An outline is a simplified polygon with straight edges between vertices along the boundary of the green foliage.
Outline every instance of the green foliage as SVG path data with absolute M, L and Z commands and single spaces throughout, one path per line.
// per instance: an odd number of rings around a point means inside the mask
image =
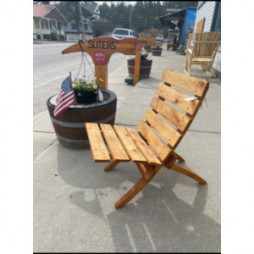
M 74 20 L 77 25 L 78 29 L 79 28 L 78 24 L 80 23 L 80 17 L 79 2 L 77 1 L 71 1 L 73 2 L 67 1 L 60 1 L 60 2 L 57 6 L 66 18 L 68 21 Z M 82 8 L 82 14 L 83 18 L 87 18 L 91 19 L 92 18 L 92 14 L 84 8 Z M 85 1 L 80 1 L 81 6 L 83 6 L 88 3 Z
M 100 88 L 100 82 L 98 82 L 102 80 L 97 81 L 96 79 L 92 82 L 87 81 L 85 78 L 81 79 L 77 78 L 72 80 L 72 86 L 73 90 L 78 92 L 87 91 L 97 93 Z

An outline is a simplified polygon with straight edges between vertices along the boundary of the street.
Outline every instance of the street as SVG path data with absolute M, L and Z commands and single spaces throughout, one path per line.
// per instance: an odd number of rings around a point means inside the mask
M 33 94 L 33 116 L 47 109 L 46 102 L 49 97 L 58 93 L 60 89 L 61 84 L 64 78 L 68 76 L 70 71 L 72 72 L 72 77 L 76 77 L 80 68 L 81 60 L 81 54 L 80 52 L 62 55 L 60 52 L 74 43 L 60 43 L 56 44 L 37 44 L 33 46 Z M 109 73 L 120 67 L 126 65 L 127 66 L 126 59 L 130 58 L 131 56 L 120 54 L 122 53 L 116 53 L 111 56 L 109 63 L 108 70 Z M 91 58 L 88 54 L 84 54 L 87 56 L 84 58 L 85 68 L 85 74 L 87 78 L 93 77 L 94 66 Z M 80 78 L 84 73 L 84 65 L 82 65 L 79 75 Z M 88 63 L 87 60 L 91 63 L 91 68 Z

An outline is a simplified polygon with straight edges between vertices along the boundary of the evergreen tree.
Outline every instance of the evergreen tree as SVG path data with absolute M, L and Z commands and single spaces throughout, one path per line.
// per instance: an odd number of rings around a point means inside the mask
M 198 2 L 199 1 L 137 1 L 134 6 L 126 5 L 122 2 L 113 2 L 110 7 L 105 3 L 99 6 L 101 17 L 107 20 L 115 26 L 113 27 L 120 27 L 127 28 L 131 27 L 135 32 L 141 32 L 145 30 L 153 28 L 166 30 L 166 27 L 162 27 L 158 19 L 158 17 L 162 16 L 167 14 L 167 8 L 173 8 L 184 9 L 188 7 L 196 7 Z

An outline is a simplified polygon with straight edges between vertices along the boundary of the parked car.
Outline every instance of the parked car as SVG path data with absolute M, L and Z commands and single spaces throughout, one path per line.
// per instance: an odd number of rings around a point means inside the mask
M 120 39 L 130 37 L 134 37 L 134 31 L 130 29 L 119 28 L 115 28 L 113 31 L 112 36 L 113 37 Z
M 163 42 L 164 38 L 163 34 L 158 34 L 156 37 L 156 41 L 158 41 Z

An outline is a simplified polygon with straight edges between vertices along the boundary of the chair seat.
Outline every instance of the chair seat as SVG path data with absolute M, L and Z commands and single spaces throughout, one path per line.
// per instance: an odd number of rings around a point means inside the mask
M 162 163 L 156 156 L 150 148 L 146 143 L 141 137 L 136 130 L 117 125 L 103 124 L 98 125 L 97 123 L 86 123 L 86 129 L 92 153 L 95 162 L 106 162 L 112 160 L 118 162 L 125 162 L 129 161 L 138 162 L 142 162 L 147 163 L 151 165 L 162 165 Z
M 203 56 L 205 57 L 198 56 L 200 57 L 194 57 L 192 58 L 192 62 L 211 62 L 212 60 L 212 58 L 210 57 Z

